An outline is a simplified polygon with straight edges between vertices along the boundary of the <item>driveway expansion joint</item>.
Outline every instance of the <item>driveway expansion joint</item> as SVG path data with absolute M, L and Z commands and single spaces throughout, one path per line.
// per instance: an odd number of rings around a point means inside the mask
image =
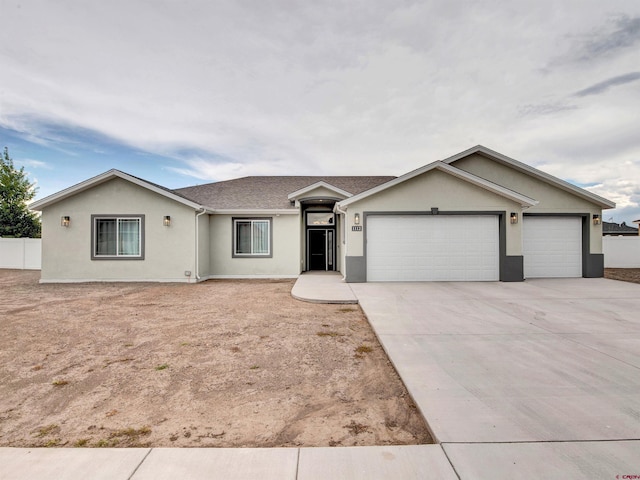
M 150 454 L 154 449 L 153 448 L 149 448 L 147 452 L 135 468 L 127 480 L 132 480 L 136 474 L 136 473 L 145 461 Z

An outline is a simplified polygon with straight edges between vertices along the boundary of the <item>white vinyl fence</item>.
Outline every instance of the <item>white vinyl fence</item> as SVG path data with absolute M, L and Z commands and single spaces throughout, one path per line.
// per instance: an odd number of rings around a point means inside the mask
M 0 238 L 0 268 L 9 269 L 41 269 L 41 239 L 22 238 L 18 239 L 10 238 Z M 640 236 L 604 236 L 603 241 L 604 264 L 606 268 L 640 268 Z
M 608 268 L 640 268 L 640 236 L 603 236 L 604 267 Z
M 41 239 L 23 238 L 0 238 L 0 268 L 7 269 L 30 269 L 37 270 L 41 269 Z

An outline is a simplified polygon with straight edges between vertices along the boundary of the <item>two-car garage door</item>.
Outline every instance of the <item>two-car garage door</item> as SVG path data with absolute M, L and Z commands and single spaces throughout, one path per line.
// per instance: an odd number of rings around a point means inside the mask
M 372 215 L 367 218 L 366 247 L 367 281 L 499 281 L 499 228 L 497 215 Z M 582 217 L 534 216 L 524 216 L 523 221 L 523 240 L 524 278 L 582 277 Z
M 493 215 L 373 215 L 367 218 L 367 281 L 499 281 L 499 238 L 498 217 Z

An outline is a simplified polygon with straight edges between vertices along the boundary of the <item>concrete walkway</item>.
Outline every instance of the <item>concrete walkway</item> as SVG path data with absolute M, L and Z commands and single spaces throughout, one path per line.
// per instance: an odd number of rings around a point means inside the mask
M 216 449 L 165 448 L 143 449 L 29 449 L 0 448 L 0 480 L 6 480 L 198 480 L 320 480 L 333 479 L 366 480 L 384 479 L 433 480 L 454 480 L 458 478 L 439 445 L 356 447 L 330 448 Z
M 315 303 L 346 304 L 356 304 L 358 301 L 348 283 L 344 282 L 342 275 L 338 272 L 310 271 L 300 275 L 293 288 L 291 293 L 294 298 L 303 301 Z
M 381 342 L 460 478 L 615 478 L 640 472 L 640 285 L 601 279 L 534 279 L 519 283 L 433 283 L 353 284 L 352 288 Z

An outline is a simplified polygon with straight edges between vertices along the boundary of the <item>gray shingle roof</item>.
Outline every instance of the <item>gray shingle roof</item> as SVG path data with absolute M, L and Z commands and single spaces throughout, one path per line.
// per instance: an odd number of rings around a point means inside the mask
M 288 199 L 289 194 L 298 190 L 322 181 L 355 195 L 369 189 L 396 178 L 392 176 L 251 176 L 237 179 L 183 188 L 172 190 L 177 194 L 211 209 L 290 209 L 295 208 Z
M 620 224 L 609 222 L 603 221 L 602 223 L 603 235 L 638 235 L 638 228 L 636 227 L 630 226 L 623 222 Z

